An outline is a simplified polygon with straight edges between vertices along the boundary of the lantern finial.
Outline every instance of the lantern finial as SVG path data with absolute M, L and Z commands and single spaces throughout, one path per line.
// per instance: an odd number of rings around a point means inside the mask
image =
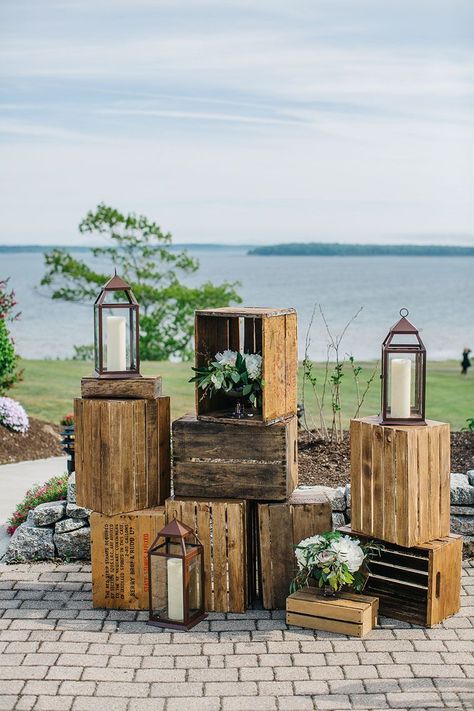
M 408 316 L 409 315 L 409 311 L 407 308 L 403 307 L 404 308 L 401 308 L 399 312 L 402 317 L 404 318 Z

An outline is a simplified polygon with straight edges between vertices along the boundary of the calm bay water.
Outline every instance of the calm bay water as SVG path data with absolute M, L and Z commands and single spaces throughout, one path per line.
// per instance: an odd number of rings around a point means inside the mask
M 256 257 L 237 249 L 233 251 L 200 251 L 193 254 L 200 259 L 201 269 L 186 282 L 194 285 L 209 280 L 216 282 L 225 280 L 242 282 L 239 290 L 245 305 L 281 307 L 294 306 L 299 313 L 300 357 L 304 350 L 304 340 L 314 303 L 321 304 L 331 327 L 335 333 L 340 333 L 349 319 L 362 306 L 362 311 L 345 336 L 342 351 L 361 359 L 378 358 L 381 343 L 388 329 L 397 320 L 400 307 L 408 307 L 412 321 L 421 331 L 431 359 L 459 358 L 464 345 L 474 349 L 474 259 L 457 257 Z M 92 307 L 50 300 L 37 289 L 44 270 L 42 254 L 32 253 L 2 253 L 0 257 L 0 278 L 11 277 L 11 286 L 15 289 L 22 317 L 12 328 L 19 352 L 23 357 L 42 358 L 71 357 L 74 345 L 92 343 Z M 321 360 L 325 355 L 327 339 L 321 319 L 317 317 L 312 333 L 311 356 Z M 89 260 L 87 254 L 78 254 L 79 258 Z

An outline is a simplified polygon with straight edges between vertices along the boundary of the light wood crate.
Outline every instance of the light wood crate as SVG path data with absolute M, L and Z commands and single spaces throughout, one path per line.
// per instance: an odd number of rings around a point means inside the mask
M 286 601 L 286 624 L 359 637 L 367 635 L 376 625 L 378 612 L 378 599 L 375 597 L 342 592 L 335 598 L 323 597 L 317 588 L 307 587 L 290 595 Z
M 352 501 L 351 520 L 353 530 L 406 547 L 410 547 L 450 534 L 450 429 L 448 424 L 428 420 L 426 426 L 381 426 L 376 416 L 352 420 L 350 428 L 351 448 L 351 495 Z
M 173 422 L 173 482 L 174 492 L 177 497 L 239 498 L 250 500 L 285 500 L 298 485 L 297 438 L 297 417 L 259 429 L 242 427 L 235 423 L 211 422 L 199 420 L 193 415 L 187 415 Z
M 170 397 L 159 397 L 154 399 L 115 399 L 79 398 L 75 400 L 75 451 L 77 504 L 108 516 L 162 505 L 170 493 L 171 464 L 170 459 Z
M 165 524 L 165 507 L 153 508 L 109 517 L 98 513 L 92 513 L 90 519 L 91 537 L 92 590 L 94 608 L 107 608 L 131 610 L 147 610 L 149 605 L 148 550 L 154 541 L 159 531 Z
M 242 347 L 245 353 L 259 353 L 262 357 L 262 372 L 264 383 L 262 394 L 262 414 L 249 419 L 238 420 L 239 425 L 267 425 L 297 414 L 297 374 L 298 364 L 297 317 L 295 309 L 245 308 L 229 308 L 196 310 L 195 319 L 195 363 L 197 368 L 206 365 L 217 353 L 228 349 L 237 351 Z M 200 419 L 236 422 L 228 415 L 233 408 L 233 401 L 218 391 L 211 397 L 203 397 L 196 384 L 196 411 Z
M 206 611 L 242 613 L 246 611 L 248 597 L 247 542 L 247 507 L 245 501 L 237 500 L 181 499 L 170 497 L 165 503 L 167 522 L 176 518 L 193 529 L 203 545 L 204 573 L 204 603 Z

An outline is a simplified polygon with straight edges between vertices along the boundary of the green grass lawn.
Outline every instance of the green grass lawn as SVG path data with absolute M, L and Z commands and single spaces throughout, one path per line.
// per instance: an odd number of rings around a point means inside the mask
M 24 370 L 24 380 L 8 393 L 23 404 L 30 415 L 56 423 L 68 412 L 72 410 L 72 399 L 79 395 L 81 377 L 92 374 L 92 364 L 78 361 L 21 360 L 21 366 Z M 474 417 L 474 373 L 462 378 L 460 369 L 457 361 L 429 362 L 427 384 L 427 417 L 449 422 L 454 430 L 465 426 L 467 417 Z M 173 419 L 194 408 L 194 386 L 187 382 L 191 374 L 190 363 L 146 362 L 142 364 L 142 375 L 161 375 L 163 379 L 163 392 L 171 397 Z M 342 409 L 345 425 L 354 414 L 356 407 L 355 387 L 349 368 L 345 372 L 342 384 Z M 366 398 L 361 414 L 375 414 L 379 411 L 380 383 L 378 375 L 374 380 Z M 309 416 L 316 414 L 314 399 L 311 395 L 307 398 L 306 407 Z M 365 363 L 360 379 L 363 384 L 373 366 Z M 323 370 L 318 364 L 316 372 L 322 376 Z

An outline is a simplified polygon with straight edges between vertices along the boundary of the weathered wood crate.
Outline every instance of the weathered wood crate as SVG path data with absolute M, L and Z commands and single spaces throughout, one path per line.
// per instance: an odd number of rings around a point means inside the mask
M 239 425 L 269 424 L 295 415 L 297 410 L 297 376 L 298 360 L 297 337 L 297 317 L 295 309 L 245 308 L 230 308 L 196 310 L 195 321 L 195 363 L 197 368 L 206 365 L 218 353 L 227 349 L 262 355 L 262 372 L 264 383 L 262 394 L 262 413 L 251 418 L 238 420 Z M 227 397 L 219 392 L 210 397 L 202 397 L 202 392 L 196 387 L 196 411 L 200 419 L 236 422 L 230 415 L 234 403 Z
M 103 514 L 112 515 L 162 505 L 170 493 L 170 402 L 168 397 L 160 397 L 153 399 L 113 399 L 81 398 L 75 399 L 75 430 L 76 494 L 78 504 Z
M 178 497 L 240 498 L 250 500 L 285 500 L 298 485 L 297 442 L 297 417 L 259 429 L 242 427 L 235 423 L 199 421 L 194 415 L 187 415 L 173 422 L 173 481 L 174 493 Z
M 162 379 L 159 375 L 158 376 L 146 377 L 124 379 L 88 377 L 82 378 L 81 383 L 81 396 L 84 398 L 127 398 L 154 399 L 158 397 L 162 394 Z
M 290 584 L 296 571 L 296 561 L 294 549 L 303 539 L 313 535 L 331 530 L 332 526 L 332 515 L 330 503 L 325 495 L 316 494 L 309 489 L 295 491 L 287 503 L 258 503 L 260 579 L 263 607 L 267 609 L 283 609 L 287 598 Z
M 381 426 L 375 416 L 351 420 L 351 470 L 352 530 L 403 546 L 408 547 L 448 535 L 450 530 L 450 433 L 448 424 L 428 420 L 426 426 Z
M 308 587 L 295 592 L 286 599 L 286 624 L 299 626 L 304 628 L 322 630 L 359 637 L 364 637 L 377 625 L 378 605 L 378 599 L 374 597 L 343 592 L 338 594 L 336 598 L 323 597 L 317 588 Z
M 132 610 L 145 610 L 149 607 L 148 549 L 165 523 L 165 507 L 154 508 L 109 517 L 98 513 L 93 513 L 90 518 L 91 530 L 91 550 L 93 607 L 98 608 L 110 608 Z
M 365 592 L 378 597 L 380 602 L 380 614 L 402 620 L 411 623 L 430 627 L 455 614 L 460 609 L 460 600 L 462 553 L 462 536 L 450 535 L 407 549 L 388 543 L 380 542 L 384 547 L 380 556 L 373 556 L 369 562 L 370 572 Z M 340 531 L 353 535 L 362 540 L 367 539 L 352 531 L 350 527 L 342 527 Z
M 247 507 L 245 501 L 233 500 L 185 499 L 169 498 L 165 503 L 167 523 L 174 517 L 194 529 L 203 546 L 204 570 L 204 599 L 206 611 L 242 613 L 247 607 L 248 576 L 247 565 Z

